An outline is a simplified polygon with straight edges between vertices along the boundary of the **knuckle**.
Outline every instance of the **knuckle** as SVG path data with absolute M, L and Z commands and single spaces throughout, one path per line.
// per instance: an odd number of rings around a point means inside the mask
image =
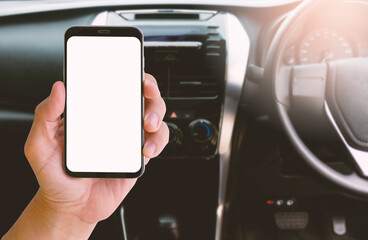
M 160 101 L 162 106 L 163 114 L 165 114 L 167 109 L 166 108 L 166 104 L 164 100 L 162 99 L 164 98 L 160 98 Z
M 164 139 L 165 145 L 169 142 L 169 138 L 170 132 L 168 126 L 165 122 L 163 122 L 164 134 Z
M 26 158 L 29 159 L 30 159 L 31 151 L 32 147 L 28 140 L 27 140 L 24 146 L 24 153 Z
M 39 115 L 41 111 L 41 103 L 37 105 L 34 111 L 35 115 Z
M 45 104 L 45 100 L 43 101 L 37 105 L 34 111 L 35 118 L 41 116 L 42 116 L 44 110 L 43 107 L 44 109 L 43 105 Z
M 28 141 L 27 141 L 24 146 L 24 153 L 27 159 L 28 157 L 28 150 L 29 152 L 28 148 L 29 149 L 28 145 Z

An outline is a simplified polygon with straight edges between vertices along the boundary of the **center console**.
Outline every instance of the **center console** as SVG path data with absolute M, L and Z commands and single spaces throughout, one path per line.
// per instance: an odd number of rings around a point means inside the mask
M 225 41 L 225 14 L 212 11 L 178 10 L 129 10 L 116 12 L 112 17 L 110 13 L 109 25 L 115 24 L 136 26 L 143 32 L 145 44 L 145 72 L 152 74 L 157 80 L 162 96 L 167 104 L 167 113 L 165 118 L 170 130 L 170 142 L 161 156 L 173 158 L 193 157 L 208 158 L 213 157 L 216 153 L 218 142 L 218 132 L 224 91 L 226 50 Z
M 249 50 L 249 40 L 239 20 L 232 14 L 214 11 L 171 9 L 155 9 L 151 10 L 138 10 L 106 11 L 97 15 L 92 25 L 136 26 L 144 33 L 145 72 L 152 74 L 156 79 L 167 107 L 165 119 L 170 131 L 170 140 L 165 150 L 148 164 L 145 174 L 139 179 L 136 186 L 124 201 L 121 208 L 122 224 L 126 239 L 220 239 L 221 234 L 223 206 L 224 203 L 232 133 L 237 108 L 243 83 Z

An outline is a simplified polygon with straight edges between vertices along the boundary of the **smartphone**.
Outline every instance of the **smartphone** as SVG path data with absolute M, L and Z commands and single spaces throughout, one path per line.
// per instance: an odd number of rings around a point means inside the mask
M 64 51 L 64 80 L 66 91 L 66 102 L 64 116 L 64 166 L 67 174 L 74 177 L 117 178 L 135 178 L 141 176 L 144 171 L 144 159 L 142 151 L 144 142 L 143 119 L 143 36 L 139 29 L 132 27 L 82 26 L 69 28 L 65 34 Z

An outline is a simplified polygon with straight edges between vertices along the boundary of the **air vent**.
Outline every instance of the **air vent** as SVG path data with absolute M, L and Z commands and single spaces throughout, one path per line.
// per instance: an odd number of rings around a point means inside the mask
M 156 78 L 161 91 L 161 95 L 166 99 L 192 99 L 199 100 L 217 99 L 222 96 L 225 71 L 225 32 L 220 22 L 215 20 L 199 22 L 201 18 L 196 22 L 190 21 L 184 22 L 184 20 L 178 24 L 171 20 L 171 14 L 196 14 L 202 17 L 202 13 L 192 10 L 184 12 L 180 11 L 157 11 L 150 11 L 128 12 L 119 12 L 124 18 L 131 19 L 129 24 L 139 27 L 145 35 L 145 57 L 147 61 L 145 71 L 153 74 Z M 157 16 L 156 20 L 148 20 Z M 178 18 L 185 18 L 180 15 Z M 156 22 L 158 26 L 154 26 Z
M 168 86 L 168 98 L 203 98 L 214 99 L 218 97 L 221 90 L 221 82 L 223 78 L 223 71 L 225 62 L 225 41 L 222 37 L 219 31 L 219 26 L 211 25 L 207 27 L 207 33 L 204 38 L 204 45 L 199 56 L 193 55 L 190 56 L 192 64 L 191 66 L 189 62 L 183 66 L 186 71 L 179 72 L 177 69 L 173 69 L 169 77 Z
M 118 14 L 126 20 L 130 21 L 147 20 L 200 20 L 202 21 L 207 20 L 216 15 L 217 13 L 216 11 L 194 10 L 169 9 L 155 9 L 153 10 L 129 10 L 117 11 Z
M 214 61 L 221 56 L 221 43 L 222 39 L 219 32 L 218 31 L 219 26 L 208 26 L 207 41 L 207 47 L 206 45 L 207 50 L 206 55 L 209 60 L 210 61 Z
M 217 98 L 219 91 L 219 80 L 217 76 L 210 74 L 210 75 L 202 73 L 201 75 L 172 75 L 170 79 L 169 96 L 175 98 L 195 98 L 199 97 L 204 98 Z
M 198 20 L 199 18 L 199 14 L 183 13 L 156 13 L 152 14 L 138 13 L 140 14 L 135 14 L 135 20 L 155 20 L 160 19 L 164 20 L 169 19 L 188 20 Z

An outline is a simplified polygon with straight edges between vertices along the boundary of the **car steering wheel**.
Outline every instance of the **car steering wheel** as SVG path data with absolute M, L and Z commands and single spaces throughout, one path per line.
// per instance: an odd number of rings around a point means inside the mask
M 302 157 L 317 173 L 342 190 L 357 197 L 368 198 L 368 58 L 352 58 L 320 63 L 289 66 L 283 62 L 283 53 L 287 46 L 288 40 L 296 30 L 302 26 L 306 20 L 323 11 L 333 11 L 334 7 L 341 7 L 344 1 L 336 0 L 308 0 L 302 2 L 285 20 L 281 25 L 273 40 L 267 57 L 265 77 L 272 80 L 272 88 L 273 98 L 279 118 L 286 133 L 295 148 Z M 344 174 L 330 167 L 322 161 L 309 149 L 296 130 L 290 116 L 290 110 L 292 106 L 301 103 L 306 113 L 317 113 L 325 116 L 345 146 L 355 166 L 352 173 Z M 355 1 L 358 7 L 368 7 L 367 2 Z M 303 117 L 308 118 L 309 114 Z

